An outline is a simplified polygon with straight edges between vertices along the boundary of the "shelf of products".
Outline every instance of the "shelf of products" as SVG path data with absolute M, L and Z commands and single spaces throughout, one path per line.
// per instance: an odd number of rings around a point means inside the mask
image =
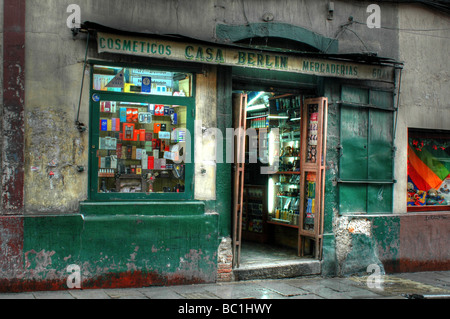
M 261 242 L 265 242 L 266 236 L 265 226 L 267 213 L 266 192 L 265 187 L 261 185 L 244 185 L 243 204 L 243 213 L 242 224 L 243 238 L 247 240 L 252 240 Z
M 274 159 L 276 169 L 269 177 L 269 202 L 268 223 L 287 227 L 298 228 L 299 222 L 300 206 L 300 169 L 301 149 L 300 118 L 302 102 L 302 97 L 288 94 L 270 98 L 270 130 L 277 129 L 278 133 L 269 148 Z
M 97 155 L 98 159 L 98 193 L 183 193 L 185 189 L 184 165 L 178 164 L 184 150 L 186 134 L 186 107 L 177 105 L 159 105 L 144 103 L 136 103 L 112 101 L 99 101 L 100 110 L 99 139 Z
M 186 73 L 129 68 L 95 65 L 93 77 L 93 89 L 99 91 L 155 95 L 166 96 L 184 96 L 188 97 L 192 96 L 192 74 Z

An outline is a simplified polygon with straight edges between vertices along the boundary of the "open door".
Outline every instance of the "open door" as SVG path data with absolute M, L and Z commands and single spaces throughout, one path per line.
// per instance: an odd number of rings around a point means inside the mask
M 300 207 L 299 238 L 298 246 L 299 250 L 299 256 L 305 256 L 305 244 L 308 239 L 314 241 L 314 246 L 313 251 L 316 258 L 321 260 L 323 241 L 324 197 L 325 179 L 326 147 L 327 132 L 328 98 L 320 97 L 322 98 L 305 99 L 302 118 L 302 143 L 300 195 L 301 203 Z
M 238 268 L 240 265 L 240 261 L 242 237 L 242 226 L 243 204 L 244 180 L 245 158 L 246 123 L 246 118 L 247 94 L 233 94 L 233 126 L 236 131 L 234 147 L 234 183 L 233 206 L 233 268 Z

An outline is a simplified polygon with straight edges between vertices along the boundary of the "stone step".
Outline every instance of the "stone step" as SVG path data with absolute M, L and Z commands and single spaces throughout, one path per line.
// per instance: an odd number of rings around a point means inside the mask
M 234 277 L 236 281 L 252 280 L 259 279 L 271 279 L 292 278 L 304 276 L 321 275 L 321 263 L 319 260 L 309 259 L 295 259 L 293 260 L 287 260 L 272 262 L 253 264 L 244 264 L 233 270 Z

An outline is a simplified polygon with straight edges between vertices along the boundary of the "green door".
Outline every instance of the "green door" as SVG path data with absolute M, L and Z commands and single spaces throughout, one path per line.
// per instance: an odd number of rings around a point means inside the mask
M 392 213 L 392 199 L 394 177 L 393 172 L 393 161 L 394 149 L 393 145 L 394 129 L 394 118 L 393 97 L 391 92 L 382 91 L 348 86 L 343 86 L 341 91 L 340 114 L 340 149 L 339 190 L 340 213 Z

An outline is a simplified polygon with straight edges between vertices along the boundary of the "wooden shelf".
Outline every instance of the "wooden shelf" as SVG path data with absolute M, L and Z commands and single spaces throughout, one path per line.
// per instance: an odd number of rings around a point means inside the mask
M 300 227 L 296 225 L 294 225 L 283 223 L 275 222 L 271 221 L 267 221 L 267 224 L 275 225 L 279 226 L 283 226 L 297 229 Z
M 280 96 L 275 96 L 271 98 L 268 99 L 270 100 L 275 100 L 280 98 L 291 97 L 289 96 L 294 96 L 294 94 L 288 93 L 289 94 L 278 95 Z
M 287 171 L 285 172 L 276 172 L 273 174 L 280 175 L 301 175 L 301 172 L 299 171 Z

